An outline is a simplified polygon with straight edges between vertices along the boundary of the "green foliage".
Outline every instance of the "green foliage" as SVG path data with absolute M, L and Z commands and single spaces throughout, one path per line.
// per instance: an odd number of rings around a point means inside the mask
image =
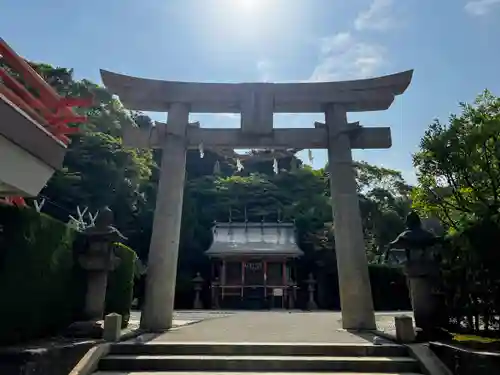
M 402 268 L 398 266 L 378 265 L 372 263 L 369 267 L 369 271 L 373 298 L 375 309 L 378 311 L 411 310 L 411 306 L 406 278 L 402 271 Z
M 369 273 L 374 306 L 377 311 L 394 311 L 399 310 L 404 311 L 411 310 L 411 305 L 406 278 L 402 271 L 402 267 L 379 264 L 369 264 Z M 340 309 L 340 299 L 338 287 L 338 276 L 335 259 L 328 259 L 323 255 L 321 265 L 316 271 L 318 285 L 317 302 L 321 309 Z M 302 284 L 302 307 L 304 307 L 307 299 L 307 285 Z
M 137 256 L 133 250 L 127 246 L 117 242 L 114 249 L 115 255 L 121 260 L 117 268 L 109 274 L 106 295 L 106 300 L 105 313 L 117 313 L 122 315 L 122 327 L 125 328 L 128 324 L 130 316 L 133 295 L 134 277 L 134 269 Z
M 122 148 L 121 138 L 115 138 L 107 134 L 98 132 L 79 137 L 74 137 L 70 148 L 65 156 L 65 170 L 56 173 L 42 193 L 62 205 L 69 207 L 88 207 L 94 212 L 104 206 L 109 205 L 113 210 L 119 226 L 125 230 L 132 225 L 126 219 L 131 218 L 138 208 L 139 201 L 143 199 L 137 189 L 141 180 L 148 178 L 150 173 L 148 169 L 142 166 L 142 155 L 133 150 Z
M 500 207 L 500 140 L 500 100 L 487 91 L 478 97 L 473 105 L 461 103 L 462 114 L 450 116 L 449 124 L 442 124 L 438 119 L 430 125 L 421 142 L 419 151 L 414 156 L 414 164 L 419 173 L 419 184 L 413 193 L 415 207 L 426 214 L 437 216 L 451 228 L 457 229 L 459 219 L 469 219 L 480 216 L 488 216 L 497 212 Z
M 78 252 L 78 234 L 63 223 L 31 209 L 20 209 L 15 207 L 0 205 L 0 291 L 3 303 L 0 312 L 0 319 L 6 323 L 0 332 L 0 344 L 14 343 L 54 334 L 70 325 L 74 321 L 82 319 L 87 279 L 85 271 L 81 269 L 76 260 Z M 115 253 L 120 259 L 120 265 L 109 274 L 106 295 L 106 313 L 115 312 L 123 315 L 123 327 L 128 324 L 131 309 L 135 262 L 137 257 L 133 250 L 122 244 L 115 244 Z
M 380 192 L 385 197 L 393 198 L 408 195 L 411 189 L 402 176 L 401 172 L 391 169 L 368 164 L 367 162 L 359 161 L 355 163 L 355 169 L 357 177 L 358 187 L 361 191 L 368 191 L 368 193 L 377 195 L 376 192 Z
M 47 64 L 31 64 L 61 96 L 81 97 L 86 98 L 91 96 L 94 100 L 94 106 L 75 110 L 81 114 L 87 116 L 87 122 L 79 125 L 80 132 L 72 137 L 72 142 L 66 155 L 63 170 L 56 172 L 41 194 L 49 199 L 51 203 L 46 205 L 45 212 L 63 221 L 68 220 L 68 213 L 75 215 L 76 207 L 88 207 L 93 213 L 107 204 L 115 212 L 116 224 L 125 234 L 136 226 L 138 217 L 145 208 L 148 190 L 150 192 L 149 180 L 155 165 L 150 150 L 125 149 L 122 144 L 122 128 L 128 126 L 135 126 L 135 121 L 142 126 L 150 126 L 150 120 L 141 114 L 125 110 L 117 98 L 110 95 L 104 88 L 86 80 L 77 81 L 73 79 L 73 70 L 64 68 L 55 68 Z M 70 212 L 61 212 L 60 207 L 63 207 Z
M 404 230 L 404 219 L 410 210 L 410 204 L 409 195 L 411 188 L 407 185 L 400 172 L 390 169 L 371 165 L 365 162 L 357 162 L 356 165 L 358 188 L 360 192 L 360 207 L 365 237 L 368 258 L 370 262 L 379 263 L 383 255 L 389 242 L 396 238 L 399 233 Z
M 77 294 L 79 280 L 75 280 L 73 253 L 72 247 L 75 233 L 64 224 L 45 215 L 41 215 L 34 210 L 4 206 L 0 206 L 0 294 L 3 302 L 0 311 L 0 321 L 4 322 L 0 331 L 0 343 L 11 343 L 52 334 L 69 325 L 78 312 L 77 308 L 82 304 L 83 294 Z
M 500 303 L 500 260 L 497 245 L 500 240 L 500 221 L 499 214 L 500 204 L 500 99 L 486 91 L 477 98 L 474 104 L 461 104 L 461 114 L 450 116 L 449 124 L 443 124 L 437 120 L 429 126 L 421 142 L 419 151 L 414 156 L 414 164 L 419 170 L 419 183 L 412 193 L 414 207 L 425 215 L 437 217 L 443 221 L 447 226 L 450 237 L 442 255 L 445 296 L 450 315 L 450 323 L 461 329 L 465 327 L 470 330 L 477 331 L 499 326 L 498 316 Z
M 463 223 L 462 227 L 450 237 L 442 255 L 442 266 L 446 301 L 449 311 L 450 322 L 455 328 L 478 332 L 484 329 L 499 328 L 500 324 L 498 316 L 498 311 L 500 304 L 500 254 L 496 247 L 500 240 L 500 229 L 497 223 L 484 218 Z
M 500 343 L 500 339 L 497 339 L 479 336 L 471 335 L 457 334 L 453 334 L 453 340 L 459 343 L 476 343 L 485 344 Z

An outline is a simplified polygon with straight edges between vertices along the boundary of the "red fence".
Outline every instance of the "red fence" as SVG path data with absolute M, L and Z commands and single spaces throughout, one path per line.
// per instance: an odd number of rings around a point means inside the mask
M 68 126 L 69 123 L 81 123 L 86 121 L 86 116 L 80 116 L 74 113 L 71 107 L 89 107 L 92 103 L 92 99 L 61 98 L 57 93 L 25 60 L 14 52 L 4 40 L 0 37 L 0 57 L 8 68 L 0 67 L 0 93 L 25 113 L 32 119 L 65 144 L 69 143 L 68 135 L 78 132 L 78 128 Z M 0 199 L 0 203 L 25 206 L 23 197 L 8 197 L 3 200 Z
M 92 105 L 92 99 L 84 99 L 62 98 L 56 92 L 23 58 L 16 54 L 2 38 L 0 38 L 0 55 L 11 70 L 0 67 L 0 93 L 18 107 L 39 124 L 45 128 L 57 138 L 66 144 L 69 143 L 68 135 L 77 132 L 79 128 L 66 126 L 70 123 L 81 123 L 86 121 L 86 117 L 77 115 L 73 112 L 72 107 L 80 106 L 84 107 Z

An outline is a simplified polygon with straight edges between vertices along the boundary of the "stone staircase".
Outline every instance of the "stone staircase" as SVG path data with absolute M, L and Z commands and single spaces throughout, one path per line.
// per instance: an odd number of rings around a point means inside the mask
M 227 375 L 245 372 L 277 373 L 290 372 L 305 374 L 321 373 L 394 374 L 414 375 L 422 372 L 418 361 L 410 357 L 406 347 L 394 344 L 380 345 L 365 344 L 257 343 L 194 343 L 162 342 L 145 344 L 131 343 L 114 344 L 108 355 L 100 360 L 97 375 L 145 375 L 150 373 L 157 375 L 175 375 L 191 373 L 208 374 L 224 373 Z

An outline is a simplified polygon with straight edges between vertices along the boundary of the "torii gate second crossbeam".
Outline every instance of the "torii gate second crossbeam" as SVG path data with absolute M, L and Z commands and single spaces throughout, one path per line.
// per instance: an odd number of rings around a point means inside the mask
M 390 107 L 396 95 L 402 94 L 410 84 L 413 70 L 371 79 L 337 82 L 311 83 L 253 83 L 231 84 L 175 82 L 145 79 L 101 71 L 103 82 L 112 93 L 118 95 L 125 107 L 135 110 L 168 112 L 167 124 L 159 123 L 151 129 L 130 128 L 125 130 L 124 143 L 132 148 L 162 148 L 161 169 L 149 256 L 145 306 L 142 314 L 141 327 L 151 331 L 163 331 L 172 327 L 175 288 L 187 149 L 197 147 L 201 144 L 206 148 L 318 148 L 327 149 L 332 204 L 343 328 L 357 330 L 367 330 L 376 328 L 355 176 L 353 168 L 352 148 L 391 148 L 390 129 L 386 127 L 366 128 L 354 123 L 347 123 L 347 112 L 384 110 Z M 189 123 L 189 112 L 196 113 L 241 113 L 241 129 L 207 129 Z M 314 128 L 273 129 L 273 113 L 325 113 L 325 123 L 316 123 Z

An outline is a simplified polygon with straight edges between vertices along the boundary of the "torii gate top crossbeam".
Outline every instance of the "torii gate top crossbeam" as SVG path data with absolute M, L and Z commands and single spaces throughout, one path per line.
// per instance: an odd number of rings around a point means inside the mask
M 413 70 L 375 78 L 349 81 L 309 83 L 202 83 L 167 81 L 139 78 L 101 70 L 101 76 L 104 84 L 112 93 L 118 95 L 126 108 L 133 110 L 167 112 L 172 103 L 184 103 L 189 105 L 189 111 L 193 113 L 244 113 L 247 108 L 261 107 L 267 113 L 324 113 L 326 103 L 341 103 L 347 112 L 384 110 L 390 107 L 396 95 L 402 94 L 410 84 Z
M 187 148 L 198 148 L 201 143 L 207 148 L 224 149 L 245 148 L 300 149 L 328 149 L 328 133 L 326 127 L 322 124 L 318 124 L 313 128 L 274 129 L 270 136 L 252 136 L 244 133 L 239 129 L 201 128 L 195 124 L 190 124 L 186 130 Z M 363 128 L 357 123 L 351 123 L 346 130 L 350 130 L 350 144 L 353 149 L 381 149 L 390 148 L 392 144 L 390 128 L 386 127 L 373 127 Z M 132 128 L 125 128 L 123 142 L 125 146 L 139 148 L 162 148 L 161 129 L 165 128 L 166 124 L 157 122 L 155 127 L 150 129 Z

